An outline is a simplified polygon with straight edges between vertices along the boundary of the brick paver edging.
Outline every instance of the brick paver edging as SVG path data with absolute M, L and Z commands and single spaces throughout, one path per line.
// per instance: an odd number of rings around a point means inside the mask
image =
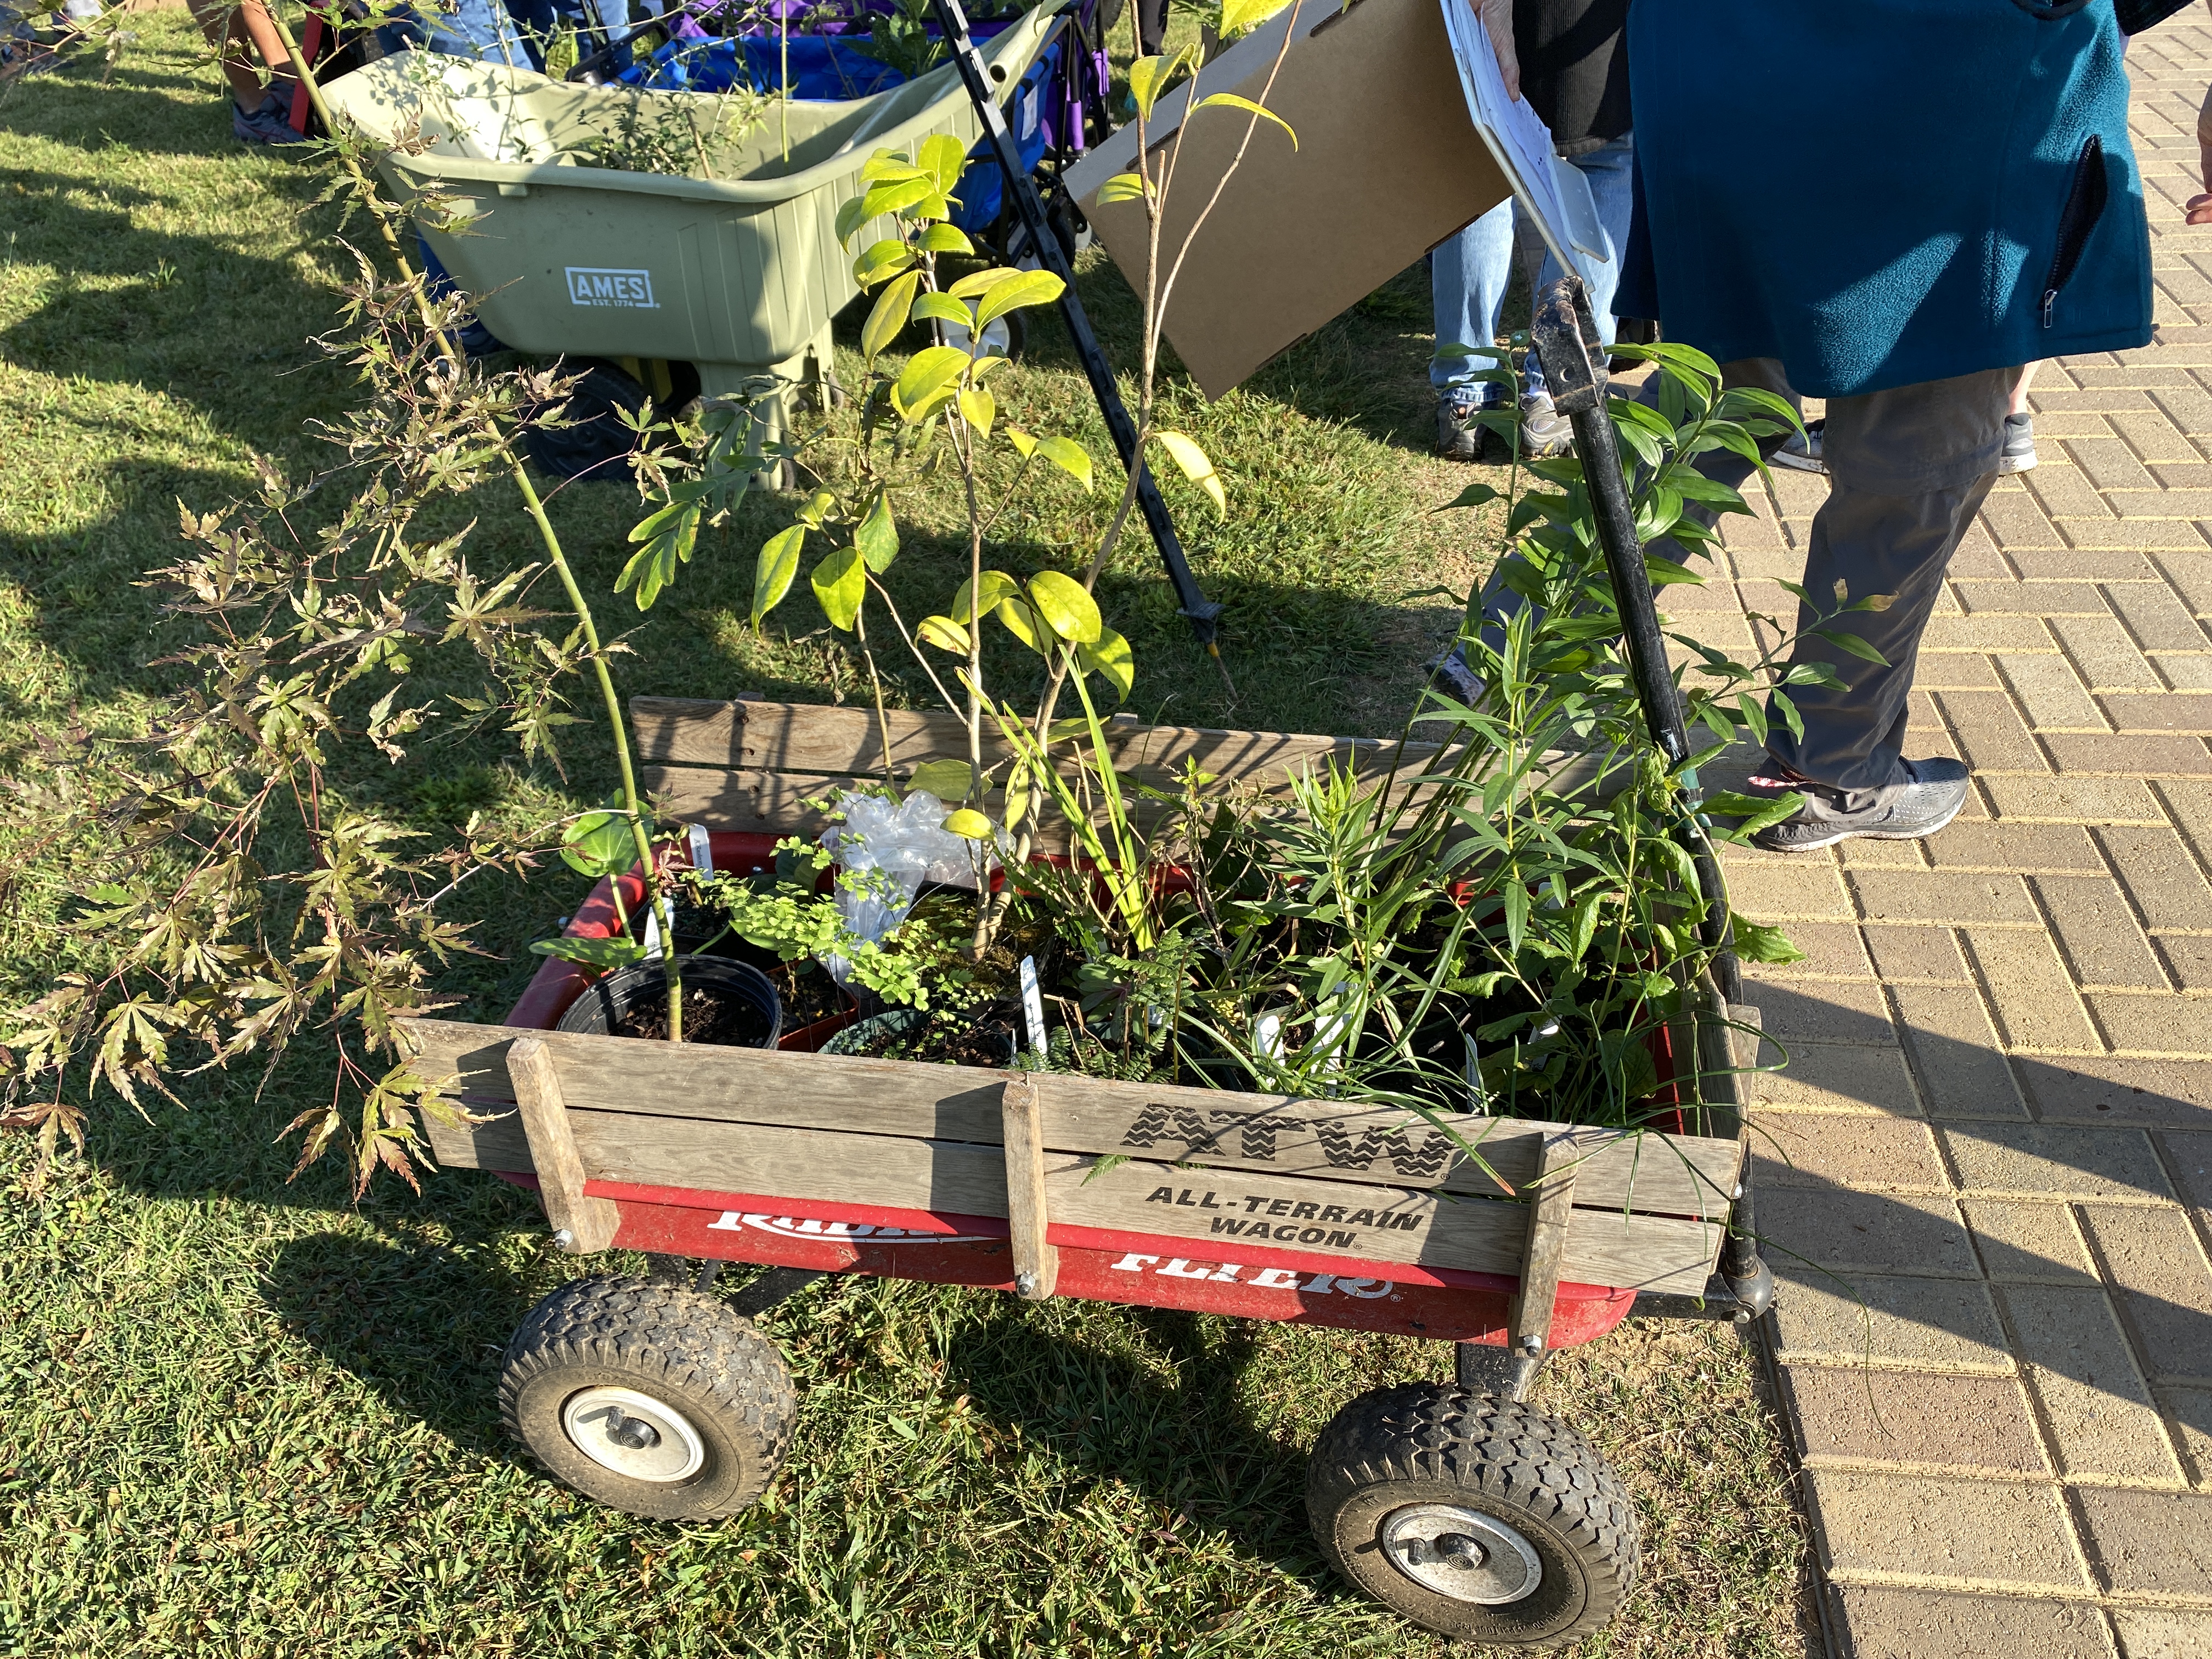
M 1830 854 L 1730 860 L 1736 908 L 1788 925 L 1808 960 L 1757 975 L 1747 994 L 1792 1062 L 1757 1087 L 1761 1224 L 1783 1290 L 1767 1337 L 1802 1457 L 1831 1626 L 1850 1659 L 2212 1659 L 2212 228 L 2185 228 L 2179 204 L 2197 190 L 2197 109 L 2212 75 L 2212 32 L 2195 13 L 2133 42 L 2134 131 L 2152 213 L 2159 340 L 2145 350 L 2045 364 L 2034 387 L 2039 469 L 2000 483 L 1953 568 L 1915 690 L 1916 754 L 1956 752 L 1975 768 L 1975 794 L 1959 822 L 1929 843 L 1849 843 Z M 1729 581 L 1683 599 L 1680 623 L 1717 642 L 1748 643 L 1750 611 L 1784 614 L 1823 479 L 1778 472 L 1756 520 L 1729 521 Z

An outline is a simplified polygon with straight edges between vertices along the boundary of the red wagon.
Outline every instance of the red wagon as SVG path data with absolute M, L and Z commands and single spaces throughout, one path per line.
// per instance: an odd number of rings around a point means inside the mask
M 1456 1346 L 1453 1382 L 1379 1390 L 1350 1401 L 1326 1429 L 1310 1464 L 1309 1508 L 1323 1551 L 1358 1586 L 1429 1628 L 1483 1642 L 1547 1644 L 1604 1624 L 1632 1583 L 1638 1548 L 1634 1511 L 1613 1472 L 1574 1429 L 1522 1403 L 1546 1353 L 1604 1336 L 1632 1311 L 1744 1319 L 1762 1311 L 1771 1284 L 1740 1236 L 1718 1272 L 1745 1173 L 1741 1133 L 1642 1134 L 1469 1115 L 1437 1124 L 1379 1105 L 817 1054 L 818 1027 L 763 1050 L 641 1042 L 552 1030 L 589 975 L 551 960 L 504 1026 L 411 1021 L 427 1073 L 458 1078 L 460 1100 L 489 1121 L 429 1127 L 439 1159 L 533 1183 L 562 1249 L 645 1251 L 673 1272 L 578 1279 L 539 1303 L 508 1346 L 501 1390 L 507 1423 L 558 1479 L 599 1501 L 649 1517 L 696 1520 L 735 1512 L 764 1491 L 785 1450 L 796 1408 L 788 1367 L 749 1318 L 823 1273 L 860 1273 L 1434 1338 Z M 875 722 L 854 709 L 640 701 L 632 710 L 653 790 L 673 820 L 709 823 L 716 868 L 763 862 L 775 836 L 817 828 L 805 803 L 878 760 Z M 1324 757 L 1359 767 L 1380 745 L 1261 733 L 1176 731 L 1127 725 L 1117 735 L 1131 769 L 1174 770 L 1185 758 L 1265 787 Z M 928 757 L 946 738 L 930 715 L 895 716 L 894 763 Z M 607 932 L 616 914 L 604 890 L 568 923 L 572 933 Z M 732 1299 L 710 1289 L 721 1262 L 767 1267 Z

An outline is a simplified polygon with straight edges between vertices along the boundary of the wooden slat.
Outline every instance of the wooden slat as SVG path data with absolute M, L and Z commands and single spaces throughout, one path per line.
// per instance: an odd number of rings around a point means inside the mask
M 1048 1300 L 1055 1291 L 1060 1254 L 1048 1239 L 1048 1217 L 1042 1120 L 1037 1094 L 1030 1077 L 1012 1078 L 1004 1086 L 1003 1115 L 1007 1206 L 1017 1292 L 1024 1300 Z
M 493 1105 L 514 1098 L 501 1058 L 509 1042 L 535 1036 L 555 1054 L 571 1107 L 1000 1145 L 1004 1132 L 1000 1087 L 1016 1073 L 872 1059 L 642 1042 L 435 1020 L 404 1022 L 427 1075 L 456 1078 L 458 1092 Z M 1143 1157 L 1207 1167 L 1500 1195 L 1534 1179 L 1545 1136 L 1562 1134 L 1560 1126 L 1468 1115 L 1441 1118 L 1442 1129 L 1407 1111 L 1370 1105 L 1036 1073 L 1047 1146 L 1054 1151 Z M 1576 1128 L 1565 1132 L 1578 1158 L 1575 1201 L 1587 1208 L 1723 1218 L 1741 1154 L 1735 1141 Z M 427 1126 L 440 1162 L 459 1167 L 515 1168 L 521 1139 L 502 1120 L 483 1125 Z M 1480 1151 L 1480 1163 L 1453 1144 L 1455 1135 Z
M 1568 1135 L 1547 1136 L 1540 1158 L 1540 1174 L 1528 1209 L 1520 1278 L 1509 1315 L 1509 1338 L 1516 1351 L 1540 1353 L 1547 1345 L 1555 1302 L 1567 1247 L 1578 1165 L 1574 1145 Z
M 1222 1172 L 1199 1173 L 1142 1159 L 1119 1163 L 1052 1152 L 1043 1156 L 1047 1207 L 1054 1224 L 1192 1238 L 1212 1261 L 1237 1261 L 1237 1243 L 1358 1261 L 1402 1262 L 1509 1274 L 1518 1273 L 1528 1206 L 1496 1199 L 1455 1198 L 1403 1188 Z M 691 1189 L 767 1194 L 803 1203 L 808 1200 L 997 1217 L 1009 1216 L 1004 1152 L 999 1146 L 743 1125 L 623 1112 L 571 1110 L 567 1116 L 585 1172 L 592 1180 Z M 1674 1218 L 1577 1209 L 1571 1223 L 1562 1270 L 1572 1281 L 1684 1292 L 1703 1290 L 1719 1245 L 1719 1226 Z M 1334 1225 L 1318 1220 L 1331 1206 L 1344 1212 Z
M 629 707 L 641 759 L 657 764 L 843 778 L 878 772 L 883 763 L 883 740 L 873 710 L 854 707 L 634 697 Z M 1276 791 L 1297 773 L 1336 763 L 1379 774 L 1397 759 L 1407 775 L 1419 770 L 1440 751 L 1433 743 L 1408 743 L 1401 757 L 1397 740 L 1152 726 L 1123 715 L 1108 720 L 1109 750 L 1118 769 L 1162 776 L 1179 772 L 1187 760 L 1223 780 Z M 966 728 L 949 713 L 896 710 L 887 713 L 894 766 L 902 775 L 922 761 L 967 753 Z M 994 766 L 1008 757 L 1003 742 L 994 734 L 987 738 L 985 762 Z
M 555 1064 L 542 1039 L 532 1037 L 514 1043 L 506 1060 L 538 1182 L 540 1197 L 559 1248 L 571 1254 L 591 1254 L 610 1247 L 618 1224 L 618 1207 L 611 1200 L 585 1195 L 585 1170 L 573 1136 Z
M 1237 1261 L 1238 1244 L 1510 1274 L 1520 1273 L 1529 1207 L 1521 1203 L 1376 1186 L 1282 1178 L 1241 1171 L 1198 1171 L 1139 1160 L 1100 1168 L 1101 1160 L 1054 1154 L 1048 1165 L 1048 1199 L 1054 1223 L 1202 1240 L 1209 1261 Z M 1717 1224 L 1577 1208 L 1571 1214 L 1559 1267 L 1574 1282 L 1690 1293 L 1703 1291 L 1724 1230 Z

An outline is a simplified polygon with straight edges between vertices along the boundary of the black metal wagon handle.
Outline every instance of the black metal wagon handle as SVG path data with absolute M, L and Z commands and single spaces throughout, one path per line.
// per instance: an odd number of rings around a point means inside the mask
M 1607 355 L 1581 280 L 1571 274 L 1549 283 L 1534 297 L 1531 336 L 1556 410 L 1568 416 L 1623 630 L 1638 696 L 1653 742 L 1674 766 L 1683 766 L 1691 752 L 1681 696 L 1671 672 L 1607 401 Z M 1696 1020 L 1699 1096 L 1711 1120 L 1706 1130 L 1743 1138 L 1745 1128 L 1728 1016 L 1741 998 L 1740 966 L 1729 943 L 1729 910 L 1718 863 L 1697 814 L 1702 795 L 1693 771 L 1686 771 L 1684 838 L 1708 907 L 1700 931 L 1705 943 L 1714 951 L 1712 977 L 1723 1018 Z M 1719 1272 L 1729 1294 L 1754 1317 L 1764 1313 L 1774 1296 L 1771 1273 L 1759 1256 L 1753 1231 L 1752 1185 L 1747 1146 L 1741 1186 L 1735 1194 Z
M 1006 189 L 1041 264 L 1064 283 L 1059 307 L 1125 470 L 1135 474 L 1138 504 L 1176 594 L 1180 612 L 1190 619 L 1197 642 L 1212 651 L 1223 605 L 1206 599 L 1186 559 L 1166 504 L 1137 448 L 1136 430 L 1120 395 L 1112 368 L 1077 295 L 1067 253 L 1048 226 L 1046 210 L 992 92 L 988 71 L 972 40 L 958 0 L 932 0 L 932 9 L 1003 174 Z

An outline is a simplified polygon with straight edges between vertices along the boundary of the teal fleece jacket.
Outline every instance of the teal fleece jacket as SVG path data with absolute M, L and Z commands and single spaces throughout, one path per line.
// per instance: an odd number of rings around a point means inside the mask
M 1634 0 L 1628 27 L 1642 218 L 1615 310 L 1661 319 L 1666 335 L 1724 361 L 1759 356 L 1780 359 L 1795 389 L 1810 397 L 1848 396 L 2069 354 L 2141 347 L 2151 338 L 2151 270 L 2141 181 L 2127 136 L 2128 85 L 2111 0 Z

